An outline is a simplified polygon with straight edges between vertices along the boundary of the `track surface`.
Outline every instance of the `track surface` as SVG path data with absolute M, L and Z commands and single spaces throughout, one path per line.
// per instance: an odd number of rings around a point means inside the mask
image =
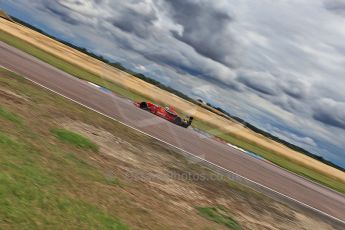
M 136 108 L 130 101 L 101 91 L 94 86 L 69 75 L 20 51 L 1 42 L 0 43 L 0 65 L 24 76 L 54 91 L 115 119 L 127 124 L 166 142 L 224 168 L 232 171 L 251 180 L 261 184 L 303 203 L 342 221 L 345 221 L 345 197 L 329 189 L 290 173 L 267 162 L 256 159 L 245 154 L 227 145 L 208 138 L 202 137 L 191 129 L 185 129 L 174 125 L 149 113 Z

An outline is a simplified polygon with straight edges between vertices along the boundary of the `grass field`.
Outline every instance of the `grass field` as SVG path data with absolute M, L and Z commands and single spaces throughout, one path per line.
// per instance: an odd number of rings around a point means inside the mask
M 45 103 L 38 100 L 38 105 L 30 104 L 24 104 L 16 99 L 13 103 L 10 99 L 14 95 L 8 95 L 7 100 L 2 97 L 0 101 L 0 221 L 0 229 L 44 229 L 48 228 L 61 229 L 65 228 L 66 224 L 81 229 L 91 228 L 98 229 L 130 229 L 116 217 L 110 214 L 97 204 L 93 204 L 75 194 L 71 196 L 66 189 L 85 182 L 85 178 L 88 178 L 87 184 L 99 184 L 108 185 L 107 181 L 97 168 L 89 164 L 74 152 L 78 152 L 80 148 L 89 147 L 94 151 L 96 146 L 84 141 L 87 140 L 79 135 L 68 138 L 70 133 L 53 131 L 61 138 L 70 141 L 64 146 L 58 145 L 54 139 L 54 135 L 50 135 L 46 129 L 50 126 L 49 122 L 35 121 L 27 118 L 34 114 L 39 114 L 40 103 Z M 4 73 L 1 69 L 0 75 L 1 77 L 0 84 L 11 85 L 15 84 L 18 89 L 25 90 L 28 97 L 37 97 L 46 95 L 23 85 L 23 80 L 18 78 L 16 80 L 4 79 Z M 36 111 L 30 113 L 29 106 Z
M 200 215 L 210 220 L 222 225 L 226 226 L 228 229 L 233 230 L 239 230 L 242 228 L 241 227 L 236 220 L 227 214 L 227 210 L 220 207 L 198 207 L 197 209 Z
M 0 106 L 0 118 L 2 118 L 13 122 L 19 124 L 21 123 L 21 120 L 17 115 L 10 112 L 6 111 L 2 108 Z
M 265 148 L 255 143 L 242 138 L 231 133 L 220 132 L 218 128 L 201 120 L 195 119 L 193 123 L 194 127 L 214 135 L 230 143 L 254 153 L 288 170 L 322 184 L 342 193 L 345 193 L 345 183 L 337 178 L 328 175 L 311 168 L 300 162 L 294 161 L 271 150 Z M 86 80 L 107 88 L 116 93 L 124 97 L 137 101 L 150 100 L 139 94 L 131 91 L 118 85 L 113 82 L 104 79 L 79 67 L 38 48 L 20 39 L 0 30 L 0 40 L 5 42 L 38 58 L 68 73 L 81 79 Z
M 97 114 L 67 100 L 28 83 L 25 79 L 0 68 L 0 225 L 0 229 L 227 229 L 231 226 L 240 227 L 244 229 L 265 228 L 298 229 L 302 228 L 311 229 L 315 226 L 319 226 L 323 229 L 332 229 L 330 226 L 304 213 L 297 212 L 258 193 L 220 176 L 216 176 L 210 171 L 187 160 L 171 150 L 163 147 L 153 139 Z M 181 179 L 170 175 L 202 175 L 207 178 L 218 178 L 210 181 Z
M 60 129 L 56 128 L 55 129 L 51 129 L 51 131 L 55 136 L 57 138 L 62 141 L 73 145 L 77 147 L 90 150 L 94 152 L 98 152 L 99 149 L 98 146 L 88 139 L 82 136 L 77 133 L 72 132 L 64 129 Z

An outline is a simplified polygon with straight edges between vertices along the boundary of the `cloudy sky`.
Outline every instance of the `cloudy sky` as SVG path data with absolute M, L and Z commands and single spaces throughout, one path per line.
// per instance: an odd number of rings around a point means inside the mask
M 345 0 L 173 0 L 30 0 L 0 0 L 0 6 L 11 14 L 36 26 L 58 37 L 89 49 L 184 92 L 194 98 L 200 98 L 225 109 L 234 115 L 238 116 L 275 135 L 345 167 Z

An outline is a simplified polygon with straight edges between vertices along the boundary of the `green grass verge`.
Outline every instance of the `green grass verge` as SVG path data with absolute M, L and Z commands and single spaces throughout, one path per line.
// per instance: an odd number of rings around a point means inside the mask
M 199 214 L 200 215 L 207 219 L 217 223 L 225 226 L 229 229 L 234 230 L 239 230 L 242 228 L 241 227 L 237 221 L 229 215 L 227 214 L 225 209 L 213 207 L 198 207 L 196 208 Z
M 129 228 L 109 207 L 105 208 L 103 198 L 108 191 L 116 189 L 120 181 L 116 178 L 106 176 L 98 166 L 88 161 L 87 156 L 91 154 L 89 149 L 96 148 L 84 139 L 66 132 L 56 132 L 65 140 L 72 141 L 73 145 L 56 141 L 56 137 L 50 133 L 52 123 L 48 118 L 61 118 L 59 111 L 63 110 L 62 114 L 68 114 L 71 110 L 78 117 L 83 118 L 83 110 L 76 105 L 64 102 L 64 100 L 52 97 L 46 92 L 36 87 L 24 84 L 25 80 L 0 68 L 0 85 L 11 91 L 25 94 L 33 103 L 27 101 L 20 103 L 10 98 L 0 98 L 0 105 L 5 102 L 0 111 L 0 229 L 110 229 L 125 230 Z M 74 144 L 80 145 L 86 148 L 75 148 Z
M 240 138 L 233 134 L 223 133 L 219 135 L 219 130 L 206 122 L 196 119 L 192 122 L 194 127 L 214 135 L 230 143 L 254 153 L 288 170 L 322 184 L 340 192 L 345 194 L 345 186 L 343 182 L 322 173 L 316 172 L 318 171 L 306 167 L 297 162 L 295 162 L 269 150 L 261 147 L 254 143 L 252 143 L 247 140 Z M 67 62 L 26 42 L 0 30 L 0 40 L 40 59 L 72 75 L 81 79 L 86 80 L 107 88 L 120 95 L 136 101 L 141 101 L 150 100 L 137 93 L 128 90 L 110 81 L 103 79 L 100 77 L 83 69 L 78 66 Z
M 21 118 L 15 114 L 7 111 L 2 107 L 0 105 L 0 119 L 5 119 L 18 124 L 21 124 L 22 122 Z
M 60 190 L 70 184 L 74 184 L 73 179 L 66 176 L 66 170 L 76 175 L 103 181 L 96 169 L 91 166 L 86 164 L 75 157 L 69 157 L 65 154 L 55 152 L 51 152 L 49 156 L 49 163 L 48 167 L 42 158 L 44 153 L 39 151 L 29 144 L 26 144 L 24 139 L 16 137 L 16 140 L 8 134 L 0 131 L 0 159 L 1 163 L 0 170 L 0 228 L 10 228 L 16 226 L 17 229 L 43 229 L 52 228 L 56 229 L 69 228 L 112 229 L 124 230 L 129 228 L 115 217 L 109 215 L 98 207 L 78 198 L 71 197 Z M 49 169 L 59 167 L 61 171 L 54 171 Z
M 62 141 L 73 145 L 80 148 L 87 149 L 91 150 L 95 152 L 98 152 L 99 147 L 91 141 L 88 139 L 79 134 L 63 129 L 53 128 L 55 129 L 51 129 L 51 131 L 55 136 L 57 138 Z

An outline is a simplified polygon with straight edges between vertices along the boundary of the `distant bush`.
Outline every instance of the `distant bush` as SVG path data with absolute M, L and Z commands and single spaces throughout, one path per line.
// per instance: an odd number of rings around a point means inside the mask
M 0 18 L 3 18 L 13 22 L 12 18 L 8 15 L 7 14 L 7 13 L 1 10 L 0 11 Z

